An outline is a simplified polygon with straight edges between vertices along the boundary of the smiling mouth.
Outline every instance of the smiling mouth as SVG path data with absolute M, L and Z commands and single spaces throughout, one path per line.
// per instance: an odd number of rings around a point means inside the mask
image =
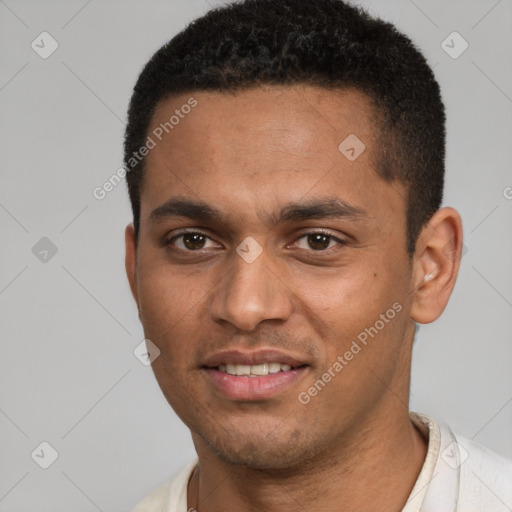
M 203 367 L 205 377 L 216 393 L 229 400 L 246 402 L 255 401 L 269 400 L 292 386 L 307 373 L 309 366 L 293 359 L 279 354 L 268 354 L 269 359 L 264 362 L 261 355 L 252 357 L 253 361 L 247 361 L 248 357 L 235 357 L 231 356 L 219 357 Z M 281 363 L 272 357 L 278 357 L 285 360 Z M 259 364 L 247 364 L 247 362 L 256 362 Z M 228 364 L 227 360 L 231 360 Z
M 282 372 L 287 372 L 294 369 L 303 367 L 304 365 L 293 367 L 287 364 L 283 364 L 276 362 L 268 362 L 270 363 L 265 363 L 253 365 L 239 364 L 222 364 L 214 368 L 216 370 L 233 376 L 248 377 L 256 377 L 265 376 Z

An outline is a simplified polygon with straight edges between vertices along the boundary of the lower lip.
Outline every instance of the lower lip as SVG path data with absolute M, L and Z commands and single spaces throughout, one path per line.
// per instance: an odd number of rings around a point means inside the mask
M 251 377 L 231 375 L 213 368 L 205 368 L 205 372 L 214 388 L 223 396 L 234 400 L 253 401 L 267 399 L 271 398 L 291 386 L 301 378 L 309 367 L 304 366 L 287 371 L 282 371 L 264 376 Z

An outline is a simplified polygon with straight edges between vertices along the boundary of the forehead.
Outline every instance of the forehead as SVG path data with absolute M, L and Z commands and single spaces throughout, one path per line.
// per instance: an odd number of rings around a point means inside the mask
M 374 110 L 369 97 L 354 89 L 331 90 L 313 86 L 269 86 L 254 88 L 233 93 L 199 92 L 172 97 L 158 104 L 151 122 L 149 133 L 164 129 L 163 138 L 164 145 L 172 148 L 176 155 L 181 155 L 181 143 L 185 138 L 189 144 L 196 144 L 197 153 L 185 155 L 190 158 L 204 153 L 203 148 L 207 149 L 212 157 L 222 154 L 233 158 L 238 155 L 243 159 L 238 146 L 233 147 L 226 143 L 235 141 L 251 153 L 268 153 L 276 150 L 289 152 L 299 160 L 306 158 L 318 158 L 320 152 L 338 150 L 338 144 L 349 134 L 355 135 L 369 143 L 369 153 L 373 150 L 373 140 L 376 135 Z M 176 116 L 193 97 L 198 105 L 187 115 Z M 177 122 L 168 133 L 165 127 L 171 118 L 173 123 Z M 257 144 L 266 141 L 265 147 Z M 184 151 L 189 152 L 188 146 Z
M 147 156 L 141 207 L 146 210 L 168 200 L 172 196 L 187 196 L 218 206 L 217 210 L 232 208 L 246 211 L 252 203 L 255 211 L 272 213 L 277 205 L 315 196 L 337 196 L 347 203 L 376 213 L 383 208 L 404 215 L 404 194 L 399 184 L 389 185 L 375 173 L 375 163 L 378 157 L 378 132 L 371 100 L 361 92 L 351 89 L 333 91 L 313 86 L 268 86 L 246 90 L 234 94 L 201 91 L 169 98 L 159 103 L 147 133 L 156 143 Z M 191 103 L 191 97 L 196 104 L 193 109 L 182 107 Z

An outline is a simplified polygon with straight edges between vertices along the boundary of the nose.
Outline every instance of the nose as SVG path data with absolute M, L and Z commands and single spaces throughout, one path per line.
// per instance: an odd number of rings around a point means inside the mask
M 293 309 L 290 297 L 291 291 L 284 282 L 284 276 L 279 276 L 279 270 L 272 263 L 264 250 L 255 260 L 249 263 L 235 252 L 227 270 L 215 291 L 210 304 L 210 314 L 215 322 L 228 322 L 241 330 L 252 331 L 262 322 L 266 320 L 287 320 L 291 314 Z

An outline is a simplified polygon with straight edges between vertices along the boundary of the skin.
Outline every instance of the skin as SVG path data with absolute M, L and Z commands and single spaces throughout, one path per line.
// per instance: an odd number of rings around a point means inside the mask
M 378 155 L 376 126 L 370 100 L 357 90 L 330 91 L 311 86 L 268 86 L 232 94 L 196 92 L 197 107 L 149 153 L 141 198 L 141 222 L 138 243 L 131 224 L 126 228 L 126 270 L 145 334 L 162 351 L 151 367 L 168 402 L 191 431 L 200 462 L 188 485 L 188 506 L 203 512 L 237 511 L 356 510 L 398 511 L 404 507 L 425 459 L 427 443 L 408 417 L 410 373 L 414 323 L 431 323 L 442 314 L 453 289 L 459 268 L 462 242 L 462 221 L 457 211 L 449 207 L 438 210 L 422 230 L 412 260 L 406 252 L 406 190 L 400 182 L 385 183 L 373 169 Z M 201 365 L 207 355 L 233 348 L 278 348 L 310 365 L 296 383 L 269 399 L 252 402 L 231 400 L 214 391 Z M 366 217 L 309 219 L 273 225 L 268 216 L 290 202 L 300 202 L 334 196 L 366 211 Z M 306 391 L 347 351 L 360 332 L 373 325 L 397 301 L 403 308 L 307 405 L 297 399 L 299 392 Z M 180 217 L 164 217 L 151 222 L 150 213 L 170 199 L 177 196 L 206 203 L 222 211 L 222 217 L 206 222 Z M 191 95 L 182 95 L 159 103 L 148 133 L 171 116 Z M 349 161 L 337 147 L 350 134 L 356 134 L 367 148 L 355 161 Z M 259 243 L 263 252 L 249 264 L 235 250 L 249 236 Z M 164 245 L 184 228 L 204 233 L 207 238 L 191 239 L 178 238 Z M 320 248 L 306 236 L 322 229 L 334 238 L 326 239 Z

